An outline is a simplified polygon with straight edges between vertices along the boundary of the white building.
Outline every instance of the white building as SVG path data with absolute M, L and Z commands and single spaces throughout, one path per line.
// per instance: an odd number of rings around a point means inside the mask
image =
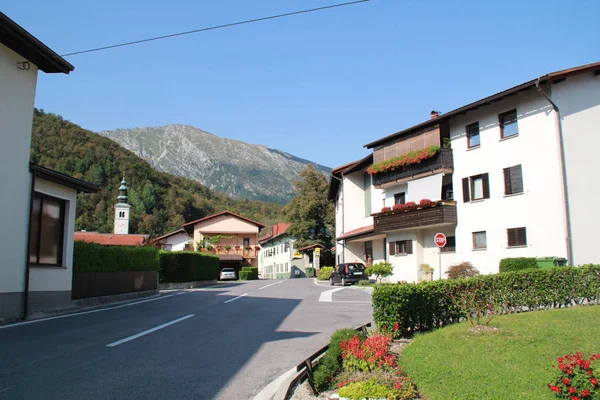
M 292 269 L 292 265 L 294 257 L 294 245 L 295 239 L 288 235 L 286 232 L 290 224 L 282 223 L 274 225 L 271 232 L 267 236 L 260 239 L 259 243 L 261 247 L 258 260 L 258 268 L 261 278 L 266 279 L 285 279 L 291 277 Z
M 374 152 L 363 160 L 335 169 L 330 184 L 329 198 L 336 201 L 336 229 L 338 262 L 350 261 L 353 256 L 366 262 L 366 254 L 372 251 L 374 261 L 385 259 L 395 266 L 393 281 L 417 281 L 423 278 L 418 266 L 424 262 L 434 268 L 434 279 L 440 276 L 439 253 L 433 239 L 438 231 L 448 236 L 448 245 L 441 254 L 441 274 L 453 263 L 469 261 L 484 274 L 497 272 L 500 259 L 510 257 L 565 257 L 573 266 L 600 261 L 593 249 L 593 222 L 600 220 L 600 211 L 589 203 L 600 191 L 588 178 L 591 169 L 589 153 L 600 141 L 600 62 L 546 75 L 441 115 L 433 112 L 430 120 L 365 145 Z M 397 158 L 428 148 L 431 153 L 415 164 Z M 390 160 L 405 164 L 392 170 L 378 163 Z M 416 203 L 397 207 L 397 211 L 382 208 L 410 202 Z M 366 173 L 370 165 L 376 168 Z
M 75 68 L 0 11 L 0 116 L 3 144 L 0 148 L 0 179 L 3 194 L 0 198 L 0 222 L 4 228 L 0 232 L 0 252 L 2 256 L 0 272 L 0 321 L 23 317 L 30 308 L 53 299 L 58 303 L 70 296 L 71 255 L 76 190 L 93 191 L 96 187 L 60 174 L 54 176 L 54 171 L 37 171 L 42 177 L 34 182 L 35 168 L 30 171 L 30 153 L 33 112 L 38 70 L 48 73 L 68 73 Z M 49 200 L 47 207 L 42 210 L 42 223 L 52 225 L 42 231 L 38 249 L 29 249 L 30 213 L 40 204 L 36 192 L 57 200 Z M 56 180 L 64 186 L 66 182 L 77 187 L 69 189 L 57 187 Z M 30 262 L 29 252 L 33 261 L 33 250 L 39 251 L 35 255 L 36 262 Z M 62 292 L 55 297 L 53 292 Z M 50 180 L 49 175 L 56 181 Z
M 152 242 L 159 244 L 163 250 L 176 251 L 193 251 L 194 248 L 192 239 L 184 229 L 180 229 L 157 238 Z

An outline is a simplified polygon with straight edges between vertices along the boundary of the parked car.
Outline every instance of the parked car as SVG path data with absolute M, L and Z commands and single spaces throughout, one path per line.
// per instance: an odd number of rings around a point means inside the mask
M 337 265 L 331 275 L 330 280 L 330 285 L 334 285 L 336 283 L 341 283 L 343 287 L 344 285 L 356 283 L 362 280 L 368 280 L 369 278 L 366 272 L 366 268 L 364 264 L 360 263 L 343 263 Z
M 223 268 L 220 273 L 219 278 L 219 280 L 237 280 L 236 271 L 232 268 Z

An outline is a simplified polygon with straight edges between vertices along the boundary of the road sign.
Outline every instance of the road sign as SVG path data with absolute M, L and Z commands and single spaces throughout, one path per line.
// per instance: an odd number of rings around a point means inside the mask
M 445 246 L 447 242 L 446 236 L 442 233 L 437 233 L 434 238 L 434 241 L 437 246 L 441 248 Z

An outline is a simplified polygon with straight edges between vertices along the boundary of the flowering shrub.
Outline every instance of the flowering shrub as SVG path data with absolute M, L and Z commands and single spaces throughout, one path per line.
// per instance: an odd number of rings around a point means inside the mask
M 408 202 L 404 204 L 395 204 L 392 208 L 393 211 L 409 211 L 416 210 L 418 207 L 416 203 L 414 202 Z
M 389 346 L 391 342 L 391 336 L 387 335 L 376 334 L 366 339 L 362 343 L 356 334 L 351 340 L 345 340 L 341 342 L 343 365 L 344 369 L 350 371 L 372 371 L 378 368 L 385 369 L 393 369 L 396 365 L 396 357 L 389 353 Z
M 435 202 L 429 199 L 421 199 L 419 202 L 419 207 L 421 208 L 430 207 L 436 204 Z
M 381 211 L 384 212 L 388 212 L 392 210 L 392 208 L 390 207 L 383 207 Z
M 573 355 L 567 355 L 558 359 L 558 370 L 554 380 L 548 384 L 549 389 L 555 393 L 558 398 L 572 400 L 583 400 L 600 399 L 599 375 L 595 375 L 595 370 L 600 370 L 600 353 L 592 355 L 589 360 L 584 358 L 582 354 L 578 352 Z M 554 364 L 552 368 L 557 368 Z
M 424 160 L 432 157 L 440 151 L 440 146 L 433 145 L 417 151 L 413 151 L 401 156 L 379 162 L 372 165 L 367 169 L 367 173 L 372 174 L 389 171 L 393 171 L 397 168 L 404 167 L 413 164 L 419 163 Z

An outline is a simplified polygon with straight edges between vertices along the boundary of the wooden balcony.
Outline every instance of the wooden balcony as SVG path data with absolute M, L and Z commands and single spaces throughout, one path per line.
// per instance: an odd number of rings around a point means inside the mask
M 452 225 L 457 223 L 456 201 L 439 201 L 434 205 L 426 208 L 409 211 L 390 211 L 373 214 L 374 218 L 374 233 L 383 233 L 398 230 L 412 228 L 421 228 L 439 225 Z
M 424 160 L 417 164 L 409 165 L 405 167 L 401 167 L 392 171 L 377 173 L 373 175 L 373 185 L 380 188 L 382 185 L 391 184 L 421 177 L 438 172 L 453 172 L 453 160 L 452 149 L 445 148 L 441 148 L 439 152 L 431 158 Z
M 210 249 L 204 248 L 201 249 L 201 252 L 213 254 L 218 255 L 239 255 L 247 259 L 252 259 L 257 258 L 260 249 L 255 247 L 256 246 L 251 246 L 251 249 L 243 249 L 245 248 L 236 249 L 234 245 L 228 251 L 225 247 L 221 246 L 222 247 L 215 246 Z

